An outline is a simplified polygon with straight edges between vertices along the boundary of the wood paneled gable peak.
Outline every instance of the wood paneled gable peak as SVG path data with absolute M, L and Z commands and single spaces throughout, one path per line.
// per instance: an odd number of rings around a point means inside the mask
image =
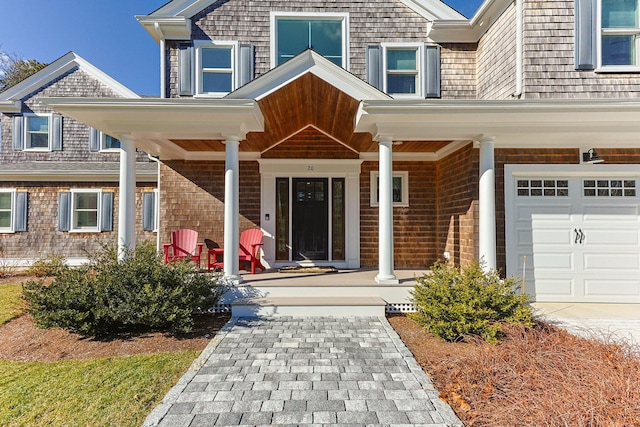
M 379 100 L 391 99 L 391 97 L 311 50 L 306 50 L 293 58 L 264 74 L 224 97 L 226 99 L 253 99 L 258 101 L 290 83 L 305 74 L 313 74 L 356 100 L 374 99 Z
M 22 100 L 30 94 L 46 86 L 65 74 L 75 69 L 80 69 L 111 89 L 116 93 L 124 98 L 131 98 L 138 99 L 141 97 L 123 85 L 84 59 L 73 52 L 69 52 L 51 63 L 46 67 L 19 83 L 0 93 L 0 112 L 7 112 L 9 113 L 20 112 L 17 108 Z

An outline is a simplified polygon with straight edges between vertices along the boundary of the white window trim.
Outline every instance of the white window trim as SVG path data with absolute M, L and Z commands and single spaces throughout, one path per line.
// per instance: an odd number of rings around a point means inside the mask
M 14 227 L 16 208 L 16 189 L 0 189 L 0 193 L 11 193 L 10 221 L 10 227 L 0 227 L 0 233 L 5 234 L 15 233 Z
M 402 179 L 402 202 L 393 202 L 393 207 L 409 207 L 409 196 L 408 171 L 393 171 L 392 178 L 401 177 Z M 379 201 L 377 200 L 378 190 L 378 183 L 379 171 L 375 170 L 370 172 L 370 206 L 375 207 L 379 206 Z
M 423 86 L 424 77 L 423 60 L 425 47 L 423 43 L 412 43 L 390 42 L 380 43 L 383 50 L 382 54 L 383 62 L 383 90 L 385 93 L 389 93 L 387 86 L 387 54 L 388 50 L 399 49 L 417 49 L 416 58 L 416 67 L 417 71 L 416 80 L 416 94 L 389 94 L 395 98 L 424 98 L 424 84 Z
M 345 70 L 349 70 L 349 13 L 333 12 L 278 12 L 270 11 L 270 56 L 271 68 L 277 67 L 277 52 L 276 45 L 277 41 L 276 26 L 276 21 L 281 18 L 300 19 L 335 20 L 341 20 L 342 24 L 343 42 L 343 55 L 342 66 Z
M 159 216 L 160 200 L 160 195 L 159 190 L 160 189 L 156 188 L 152 190 L 155 195 L 154 200 L 154 226 L 152 232 L 154 233 L 158 233 Z
M 239 59 L 239 43 L 236 41 L 204 40 L 195 40 L 194 44 L 196 60 L 196 93 L 195 97 L 212 97 L 219 98 L 225 96 L 230 92 L 203 92 L 202 63 L 202 49 L 205 48 L 214 46 L 231 49 L 231 92 L 235 90 L 239 85 L 239 76 L 240 74 L 238 69 Z
M 102 194 L 103 190 L 99 189 L 70 189 L 71 197 L 71 202 L 69 230 L 70 233 L 101 233 Z M 75 226 L 76 194 L 85 194 L 87 193 L 94 193 L 98 194 L 97 201 L 97 222 L 96 227 L 88 228 L 78 228 Z
M 110 136 L 101 131 L 100 132 L 100 143 L 99 152 L 110 153 L 117 153 L 121 152 L 121 148 L 104 148 L 107 135 L 108 136 Z
M 23 115 L 24 119 L 23 140 L 23 147 L 24 151 L 43 152 L 48 152 L 52 151 L 51 147 L 52 139 L 52 114 L 46 113 L 41 114 L 39 113 L 26 113 Z M 34 117 L 46 117 L 48 120 L 48 144 L 47 148 L 34 148 L 28 147 L 29 135 L 29 120 Z
M 602 1 L 598 0 L 597 5 L 597 35 L 596 39 L 597 51 L 597 66 L 595 72 L 618 73 L 640 72 L 640 27 L 635 29 L 614 29 L 606 31 L 610 34 L 637 34 L 636 45 L 636 65 L 602 65 L 602 39 L 603 35 L 602 22 Z

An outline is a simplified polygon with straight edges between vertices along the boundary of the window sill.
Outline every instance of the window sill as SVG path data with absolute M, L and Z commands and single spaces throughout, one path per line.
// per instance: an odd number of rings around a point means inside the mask
M 29 152 L 51 152 L 53 151 L 49 148 L 26 148 L 22 151 Z
M 617 65 L 615 66 L 602 66 L 594 70 L 595 73 L 603 73 L 601 74 L 610 73 L 640 73 L 640 66 L 624 65 L 625 66 Z
M 101 230 L 97 229 L 72 229 L 67 232 L 71 233 L 101 233 Z
M 393 206 L 395 208 L 400 208 L 409 207 L 409 204 L 407 203 L 394 203 Z M 379 207 L 379 203 L 375 203 L 374 205 L 373 203 L 369 205 L 372 207 Z
M 15 234 L 15 231 L 10 229 L 0 229 L 0 234 Z
M 121 149 L 119 148 L 115 149 L 102 149 L 98 151 L 101 153 L 120 153 L 121 151 Z

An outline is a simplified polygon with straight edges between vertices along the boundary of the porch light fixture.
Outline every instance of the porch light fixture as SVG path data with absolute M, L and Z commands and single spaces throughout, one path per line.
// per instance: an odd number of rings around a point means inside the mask
M 582 153 L 582 157 L 583 163 L 595 164 L 604 162 L 604 159 L 600 158 L 595 150 L 596 149 L 591 148 L 586 152 Z

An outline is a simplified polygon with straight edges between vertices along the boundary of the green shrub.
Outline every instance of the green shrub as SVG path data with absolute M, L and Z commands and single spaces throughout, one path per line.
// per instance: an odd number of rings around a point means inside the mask
M 224 287 L 219 285 L 218 275 L 199 274 L 197 268 L 190 262 L 178 262 L 165 265 L 153 246 L 149 243 L 138 244 L 134 253 L 128 253 L 123 261 L 117 261 L 117 248 L 105 247 L 94 256 L 87 265 L 72 269 L 67 269 L 58 275 L 52 284 L 46 285 L 41 281 L 29 281 L 23 285 L 23 297 L 28 303 L 28 310 L 39 327 L 59 327 L 84 335 L 103 336 L 116 333 L 146 330 L 167 330 L 176 333 L 188 332 L 193 325 L 193 312 L 213 307 L 224 292 Z
M 529 304 L 529 297 L 525 294 L 516 293 L 517 283 L 513 278 L 501 279 L 496 271 L 484 272 L 480 263 L 476 262 L 468 266 L 461 268 L 438 262 L 431 267 L 431 274 L 418 278 L 411 295 L 417 311 L 409 316 L 435 335 L 447 341 L 464 340 L 467 336 L 474 335 L 482 337 L 485 341 L 495 343 L 501 330 L 501 322 L 522 324 L 529 327 L 533 326 L 533 311 Z
M 32 265 L 26 269 L 26 274 L 39 277 L 53 277 L 57 276 L 67 269 L 66 261 L 66 257 L 62 255 L 50 255 L 48 256 L 34 261 Z

